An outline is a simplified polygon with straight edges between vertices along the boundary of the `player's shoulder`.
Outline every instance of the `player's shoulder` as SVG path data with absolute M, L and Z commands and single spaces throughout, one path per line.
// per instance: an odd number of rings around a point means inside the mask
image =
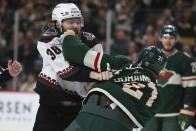
M 194 62 L 196 62 L 196 57 L 191 57 L 191 61 Z
M 42 42 L 47 43 L 51 41 L 56 37 L 60 37 L 60 32 L 57 30 L 53 28 L 49 29 L 48 29 L 43 33 L 42 34 L 39 39 L 39 42 Z
M 179 50 L 178 49 L 177 54 L 178 56 L 182 58 L 189 59 L 191 58 L 190 55 L 185 52 L 183 52 Z
M 91 48 L 100 43 L 100 42 L 93 33 L 87 32 L 81 32 L 81 39 L 83 43 L 87 44 L 88 47 Z
M 82 33 L 82 37 L 88 39 L 86 40 L 91 40 L 91 41 L 97 38 L 95 36 L 93 33 L 87 32 L 80 32 Z

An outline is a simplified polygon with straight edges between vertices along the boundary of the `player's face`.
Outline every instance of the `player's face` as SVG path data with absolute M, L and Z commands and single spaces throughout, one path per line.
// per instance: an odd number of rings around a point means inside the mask
M 69 18 L 71 19 L 66 19 L 62 21 L 62 27 L 63 31 L 69 30 L 73 30 L 76 34 L 80 32 L 81 28 L 81 22 L 80 18 Z
M 162 45 L 164 50 L 167 51 L 173 51 L 173 50 L 175 47 L 176 40 L 175 36 L 169 35 L 164 35 L 166 36 L 163 35 L 161 39 Z

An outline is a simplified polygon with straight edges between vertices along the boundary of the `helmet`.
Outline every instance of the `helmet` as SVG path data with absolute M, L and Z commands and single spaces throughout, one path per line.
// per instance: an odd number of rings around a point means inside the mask
M 61 31 L 62 29 L 62 21 L 63 19 L 76 18 L 80 18 L 81 20 L 81 28 L 83 25 L 83 18 L 81 14 L 81 12 L 77 6 L 73 3 L 59 3 L 61 4 L 57 4 L 55 8 L 53 9 L 52 14 L 52 21 L 57 21 L 60 26 Z
M 167 25 L 163 26 L 160 33 L 161 35 L 161 37 L 165 35 L 171 35 L 176 37 L 177 39 L 177 30 L 176 26 L 172 25 Z
M 165 54 L 158 48 L 154 46 L 148 46 L 150 47 L 146 48 L 141 52 L 139 54 L 136 60 L 135 60 L 133 65 L 137 65 L 140 61 L 142 61 L 142 65 L 140 66 L 145 67 L 152 70 L 157 74 L 159 74 L 163 68 L 165 68 L 167 62 L 167 58 Z

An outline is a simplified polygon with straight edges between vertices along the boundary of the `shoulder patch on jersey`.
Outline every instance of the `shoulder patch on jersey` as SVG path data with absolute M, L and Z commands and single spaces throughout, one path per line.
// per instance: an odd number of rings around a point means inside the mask
M 56 36 L 58 33 L 56 29 L 51 28 L 51 29 L 46 30 L 43 34 L 43 36 Z
M 91 33 L 87 32 L 83 32 L 83 36 L 87 38 L 87 40 L 91 40 L 95 39 L 95 36 Z
M 46 30 L 40 37 L 39 41 L 42 42 L 46 43 L 50 42 L 53 38 L 57 37 L 59 32 L 55 29 L 51 28 L 51 29 Z

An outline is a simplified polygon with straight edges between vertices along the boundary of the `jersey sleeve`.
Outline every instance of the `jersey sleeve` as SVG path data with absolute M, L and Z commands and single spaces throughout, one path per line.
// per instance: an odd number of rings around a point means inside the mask
M 182 86 L 185 88 L 193 87 L 196 86 L 194 81 L 195 77 L 196 76 L 192 74 L 194 73 L 192 70 L 193 67 L 191 65 L 192 61 L 190 57 L 182 57 L 182 60 L 183 62 L 181 66 L 181 71 L 182 71 L 181 73 L 182 77 L 181 82 L 182 80 Z
M 97 44 L 90 50 L 100 52 L 102 53 L 103 52 L 103 48 L 101 44 L 101 43 Z
M 109 68 L 106 67 L 110 67 L 112 69 L 117 69 L 121 67 L 119 66 L 129 63 L 131 63 L 131 61 L 124 57 L 120 57 L 112 56 L 105 54 L 104 54 L 101 52 L 94 51 L 89 49 L 89 48 L 87 45 L 83 44 L 73 36 L 69 35 L 70 36 L 65 37 L 63 43 L 63 54 L 65 59 L 71 62 L 86 66 L 90 68 L 99 72 L 105 71 Z
M 186 77 L 186 79 L 184 78 L 183 80 L 187 83 L 187 87 L 185 96 L 184 100 L 184 104 L 188 105 L 193 106 L 196 108 L 196 94 L 195 96 L 196 88 L 196 61 L 195 59 L 191 59 L 191 62 L 188 64 L 190 65 L 189 69 L 190 73 L 189 77 Z

